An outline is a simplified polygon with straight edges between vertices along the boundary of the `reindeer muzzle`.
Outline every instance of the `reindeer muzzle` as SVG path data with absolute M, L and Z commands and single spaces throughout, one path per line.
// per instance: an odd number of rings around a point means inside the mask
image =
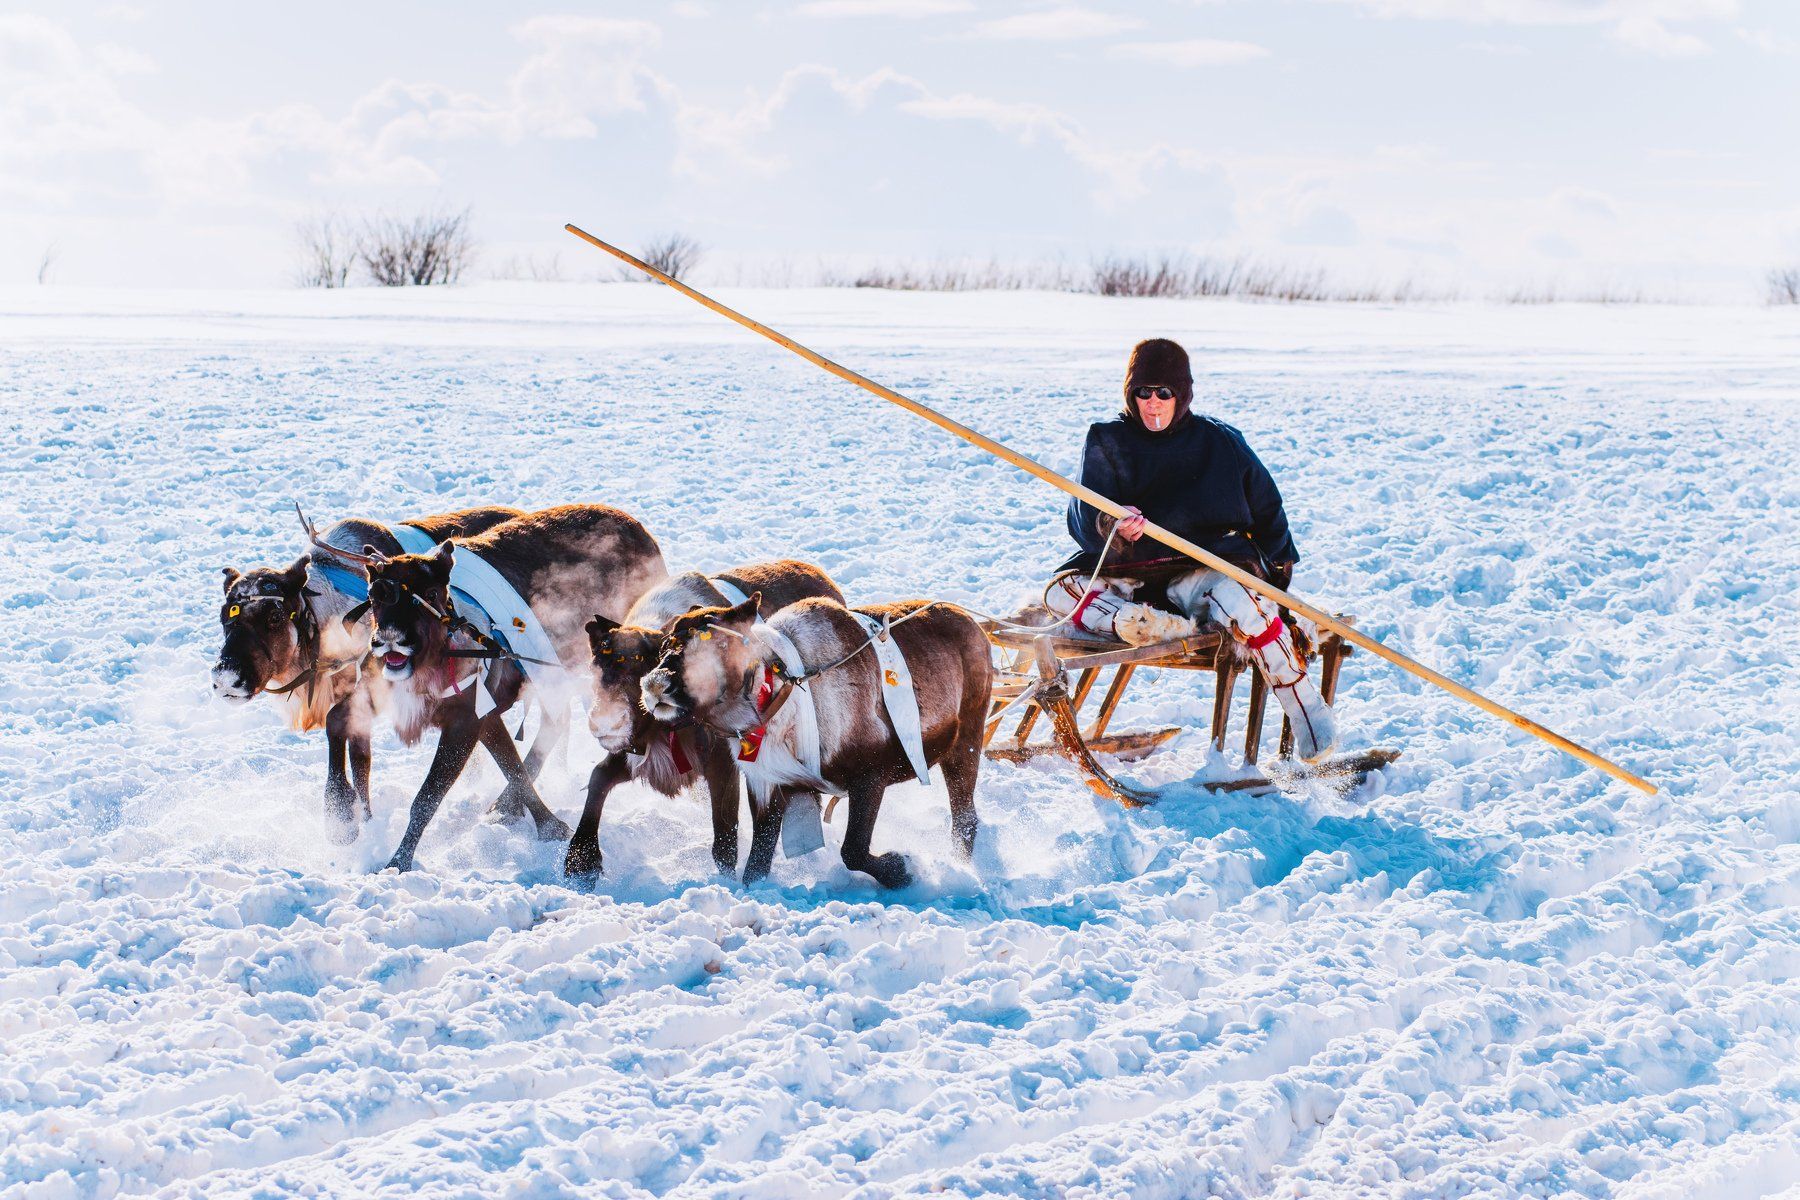
M 643 706 L 653 719 L 668 724 L 675 724 L 685 719 L 691 710 L 691 705 L 683 693 L 674 671 L 668 668 L 658 668 L 645 676 L 641 686 Z
M 216 696 L 232 702 L 245 702 L 252 698 L 253 693 L 246 679 L 245 673 L 236 665 L 222 659 L 213 668 L 211 674 L 213 691 Z

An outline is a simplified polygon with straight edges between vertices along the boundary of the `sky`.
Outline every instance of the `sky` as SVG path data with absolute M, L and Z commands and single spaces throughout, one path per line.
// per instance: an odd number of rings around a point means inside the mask
M 1619 287 L 1667 298 L 1755 300 L 1771 267 L 1800 263 L 1800 5 L 1793 0 L 1189 0 L 1004 4 L 978 0 L 808 0 L 548 5 L 402 1 L 281 6 L 214 3 L 0 3 L 0 282 L 147 286 L 288 287 L 298 275 L 297 225 L 308 217 L 469 209 L 482 250 L 477 277 L 537 269 L 580 280 L 612 269 L 560 230 L 570 220 L 627 247 L 679 232 L 705 247 L 703 274 L 722 282 L 805 282 L 825 263 L 965 259 L 1086 264 L 1105 255 L 1165 252 L 1250 257 L 1368 283 L 1416 282 L 1474 290 Z

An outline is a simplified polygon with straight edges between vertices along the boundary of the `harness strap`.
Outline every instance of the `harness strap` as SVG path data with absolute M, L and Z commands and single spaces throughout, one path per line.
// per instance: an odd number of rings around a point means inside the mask
M 319 672 L 323 669 L 323 678 L 329 678 L 349 667 L 360 663 L 362 657 L 358 657 L 329 663 L 319 662 L 298 674 L 295 678 L 286 684 L 278 686 L 265 686 L 264 691 L 273 695 L 285 695 L 312 681 L 319 676 Z
M 794 693 L 796 682 L 777 671 L 773 664 L 765 664 L 757 690 L 756 705 L 762 723 L 740 735 L 738 761 L 756 762 L 769 726 Z

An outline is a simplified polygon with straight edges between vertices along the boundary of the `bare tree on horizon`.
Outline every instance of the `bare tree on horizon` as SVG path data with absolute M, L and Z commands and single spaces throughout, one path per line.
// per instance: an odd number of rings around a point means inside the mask
M 471 209 L 466 208 L 458 212 L 429 211 L 407 219 L 383 215 L 366 222 L 356 252 L 373 282 L 382 286 L 420 286 L 455 283 L 462 277 L 474 258 L 475 247 L 470 228 Z

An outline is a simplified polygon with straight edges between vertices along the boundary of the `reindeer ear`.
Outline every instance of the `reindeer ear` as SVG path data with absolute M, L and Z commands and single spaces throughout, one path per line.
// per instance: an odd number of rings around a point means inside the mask
M 619 628 L 619 624 L 602 615 L 596 614 L 585 626 L 590 642 L 590 648 L 597 657 L 606 648 L 612 633 Z
M 729 625 L 747 627 L 753 623 L 760 612 L 761 596 L 760 591 L 751 594 L 744 602 L 728 610 L 720 620 Z
M 283 576 L 283 582 L 290 589 L 295 589 L 304 585 L 311 560 L 311 553 L 303 553 L 295 562 L 288 567 Z
M 223 580 L 223 590 L 228 595 L 237 581 L 241 578 L 241 572 L 234 568 L 229 566 L 222 568 Z
M 454 554 L 454 544 L 447 540 L 437 544 L 434 548 L 423 556 L 433 577 L 442 580 L 448 580 L 453 566 Z
M 365 543 L 363 547 L 363 554 L 368 557 L 377 561 L 385 561 L 385 555 L 371 544 Z

